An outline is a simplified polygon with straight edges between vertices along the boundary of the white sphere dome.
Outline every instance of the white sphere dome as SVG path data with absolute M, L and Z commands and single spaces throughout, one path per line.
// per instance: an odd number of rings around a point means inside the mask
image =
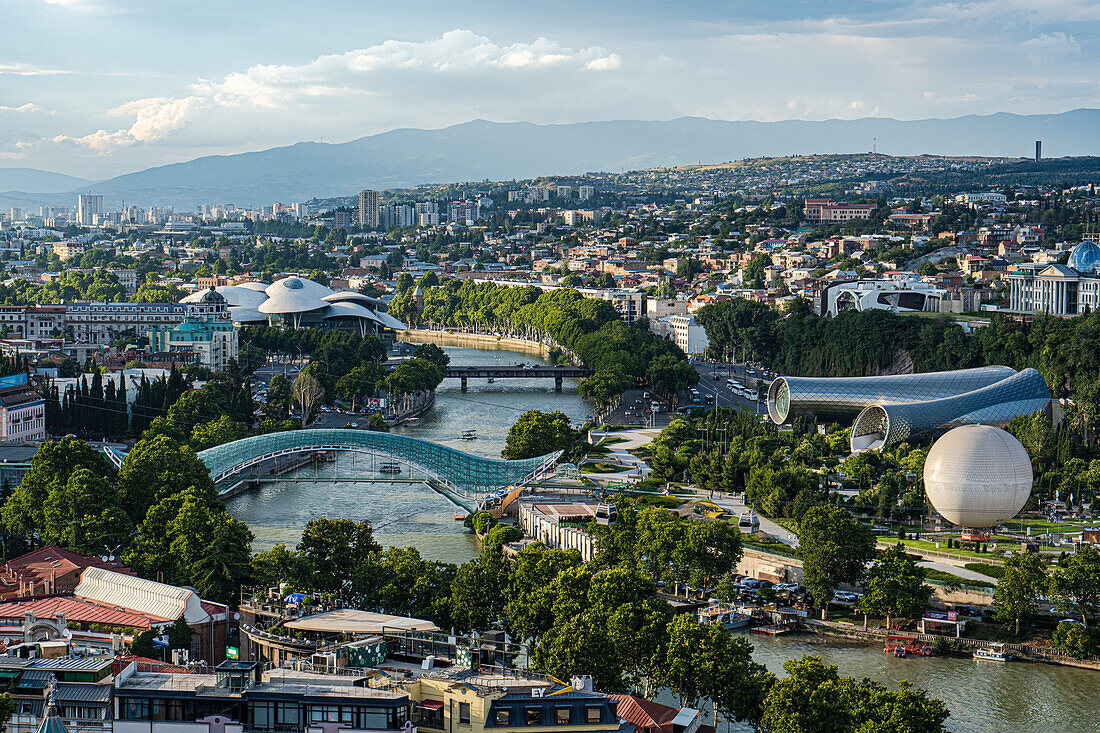
M 1033 479 L 1030 457 L 1026 450 L 1016 438 L 1002 429 L 983 425 L 966 425 L 952 429 L 937 440 L 929 452 L 924 467 L 925 493 L 931 504 L 950 522 L 963 527 L 977 529 L 995 527 L 1014 517 L 1023 507 L 1030 495 Z

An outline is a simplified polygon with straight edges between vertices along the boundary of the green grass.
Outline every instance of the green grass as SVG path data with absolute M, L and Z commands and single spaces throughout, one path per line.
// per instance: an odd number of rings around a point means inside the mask
M 580 468 L 582 472 L 602 474 L 617 473 L 624 471 L 625 467 L 603 461 L 591 462 L 583 464 Z
M 885 536 L 877 538 L 882 542 L 886 544 L 902 543 L 907 547 L 916 550 L 925 550 L 949 554 L 956 556 L 963 557 L 979 558 L 988 560 L 999 561 L 1000 557 L 993 552 L 985 553 L 978 553 L 971 550 L 958 549 L 953 547 L 949 549 L 945 546 L 945 542 L 940 543 L 941 546 L 937 548 L 935 543 L 924 540 L 900 539 Z
M 799 556 L 798 550 L 782 543 L 766 543 L 762 542 L 753 535 L 742 533 L 741 537 L 743 545 L 747 549 L 757 550 L 773 554 L 797 559 Z
M 980 573 L 1000 580 L 1004 576 L 1005 570 L 1004 566 L 998 565 L 988 565 L 980 563 L 965 563 L 962 567 L 973 572 Z
M 945 586 L 955 586 L 975 588 L 986 590 L 995 588 L 994 584 L 989 582 L 963 578 L 946 571 L 930 568 L 924 568 L 925 576 L 927 580 L 932 581 Z M 980 570 L 975 570 L 975 572 L 985 572 Z M 980 566 L 984 568 L 989 566 Z
M 603 447 L 611 445 L 617 443 L 622 442 L 626 442 L 626 439 L 620 436 L 607 436 L 598 441 L 597 447 Z

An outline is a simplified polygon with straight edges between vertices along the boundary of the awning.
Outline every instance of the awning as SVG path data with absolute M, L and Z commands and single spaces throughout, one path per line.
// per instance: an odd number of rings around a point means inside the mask
M 434 700 L 427 700 L 420 703 L 418 707 L 427 709 L 436 710 L 443 710 L 443 702 Z

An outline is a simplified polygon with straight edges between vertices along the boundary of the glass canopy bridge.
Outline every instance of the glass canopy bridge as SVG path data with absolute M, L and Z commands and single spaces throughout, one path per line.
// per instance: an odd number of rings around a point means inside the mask
M 334 459 L 341 452 L 348 451 L 371 456 L 369 469 L 359 464 L 350 475 L 340 475 L 339 465 L 335 460 L 331 475 L 314 475 L 299 480 L 391 483 L 408 479 L 394 469 L 404 466 L 411 476 L 418 472 L 425 477 L 415 481 L 425 483 L 467 509 L 503 488 L 523 484 L 538 479 L 551 470 L 560 457 L 561 452 L 524 460 L 505 460 L 480 457 L 429 441 L 397 434 L 353 429 L 330 428 L 286 431 L 245 438 L 201 451 L 197 455 L 208 467 L 216 484 L 223 485 L 230 479 L 279 480 L 267 471 L 260 475 L 261 464 L 276 461 L 283 456 L 310 455 L 315 458 Z

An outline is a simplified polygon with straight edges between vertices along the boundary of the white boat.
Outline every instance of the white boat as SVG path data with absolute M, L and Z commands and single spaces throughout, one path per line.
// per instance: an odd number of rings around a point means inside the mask
M 708 623 L 719 622 L 728 630 L 743 628 L 749 625 L 751 618 L 739 612 L 727 604 L 713 604 L 697 611 L 697 620 L 701 623 Z
M 464 430 L 461 435 L 461 439 L 467 441 L 473 440 L 477 439 L 476 430 L 472 429 Z
M 379 473 L 392 475 L 401 473 L 401 468 L 399 464 L 395 462 L 386 462 L 379 465 L 378 469 Z
M 973 659 L 981 659 L 993 661 L 1009 661 L 1011 658 L 1011 654 L 1007 649 L 1004 643 L 996 642 L 992 642 L 986 647 L 979 647 L 974 650 L 973 655 Z

